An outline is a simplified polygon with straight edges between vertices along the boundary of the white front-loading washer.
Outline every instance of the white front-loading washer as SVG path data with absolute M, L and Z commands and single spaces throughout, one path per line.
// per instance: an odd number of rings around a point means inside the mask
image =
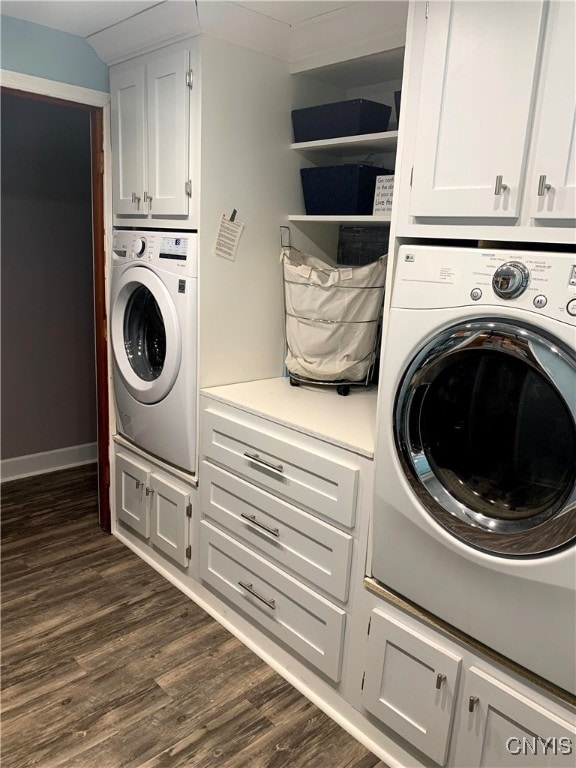
M 197 413 L 197 299 L 198 295 L 197 232 L 184 233 L 119 230 L 114 232 L 110 312 L 111 343 L 113 354 L 113 378 L 118 431 L 125 437 L 154 456 L 188 472 L 196 473 Z
M 370 572 L 381 583 L 494 650 L 573 694 L 576 688 L 576 257 L 570 254 L 403 245 L 400 249 L 394 277 L 380 382 L 379 428 L 375 458 L 375 495 Z

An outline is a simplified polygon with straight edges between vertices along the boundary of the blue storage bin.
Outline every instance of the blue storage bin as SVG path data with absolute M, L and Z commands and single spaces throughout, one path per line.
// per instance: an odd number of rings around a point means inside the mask
M 345 165 L 306 168 L 301 169 L 301 175 L 306 215 L 371 215 L 373 211 L 376 177 L 380 175 L 390 175 L 395 172 L 380 167 L 358 164 L 343 164 Z
M 292 118 L 294 137 L 294 142 L 301 142 L 355 135 L 383 132 L 387 131 L 391 112 L 391 106 L 364 99 L 355 99 L 347 101 L 336 102 L 292 111 Z

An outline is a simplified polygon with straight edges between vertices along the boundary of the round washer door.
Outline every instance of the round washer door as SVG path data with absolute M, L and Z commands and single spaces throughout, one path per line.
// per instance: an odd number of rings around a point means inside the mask
M 514 557 L 546 555 L 576 539 L 576 359 L 571 351 L 536 328 L 517 326 L 494 318 L 452 326 L 427 343 L 407 368 L 396 395 L 394 425 L 396 446 L 406 478 L 430 515 L 450 533 L 473 547 L 501 556 Z
M 135 399 L 144 404 L 152 404 L 161 401 L 171 391 L 180 370 L 182 346 L 180 327 L 176 310 L 168 290 L 158 275 L 146 267 L 138 265 L 127 269 L 113 285 L 111 319 L 111 340 L 115 363 L 126 388 Z

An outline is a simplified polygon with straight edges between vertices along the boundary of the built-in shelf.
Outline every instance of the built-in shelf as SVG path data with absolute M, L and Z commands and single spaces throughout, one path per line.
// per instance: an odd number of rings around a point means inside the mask
M 289 215 L 288 220 L 292 222 L 308 222 L 335 223 L 354 226 L 354 225 L 371 226 L 385 225 L 391 221 L 391 216 L 389 214 L 376 216 L 366 215 L 350 215 L 346 216 L 332 215 Z
M 396 151 L 398 134 L 397 130 L 387 132 L 366 134 L 303 142 L 296 142 L 291 145 L 291 149 L 302 151 L 311 151 L 338 156 L 350 155 L 355 153 L 370 152 L 391 152 Z

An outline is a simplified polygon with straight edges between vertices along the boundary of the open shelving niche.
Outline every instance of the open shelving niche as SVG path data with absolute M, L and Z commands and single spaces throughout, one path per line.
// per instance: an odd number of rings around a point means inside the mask
M 365 161 L 388 168 L 394 169 L 398 134 L 394 92 L 401 90 L 404 51 L 403 47 L 325 66 L 293 71 L 293 108 L 298 109 L 336 101 L 363 98 L 387 104 L 392 108 L 389 128 L 387 132 L 292 143 L 291 148 L 299 157 L 299 167 L 334 165 L 343 162 L 361 162 Z M 288 222 L 303 233 L 307 241 L 313 240 L 320 250 L 319 255 L 332 261 L 337 250 L 339 226 L 386 226 L 390 221 L 390 215 L 336 216 L 311 216 L 304 213 L 304 202 L 301 198 L 301 212 L 294 211 L 288 215 Z

